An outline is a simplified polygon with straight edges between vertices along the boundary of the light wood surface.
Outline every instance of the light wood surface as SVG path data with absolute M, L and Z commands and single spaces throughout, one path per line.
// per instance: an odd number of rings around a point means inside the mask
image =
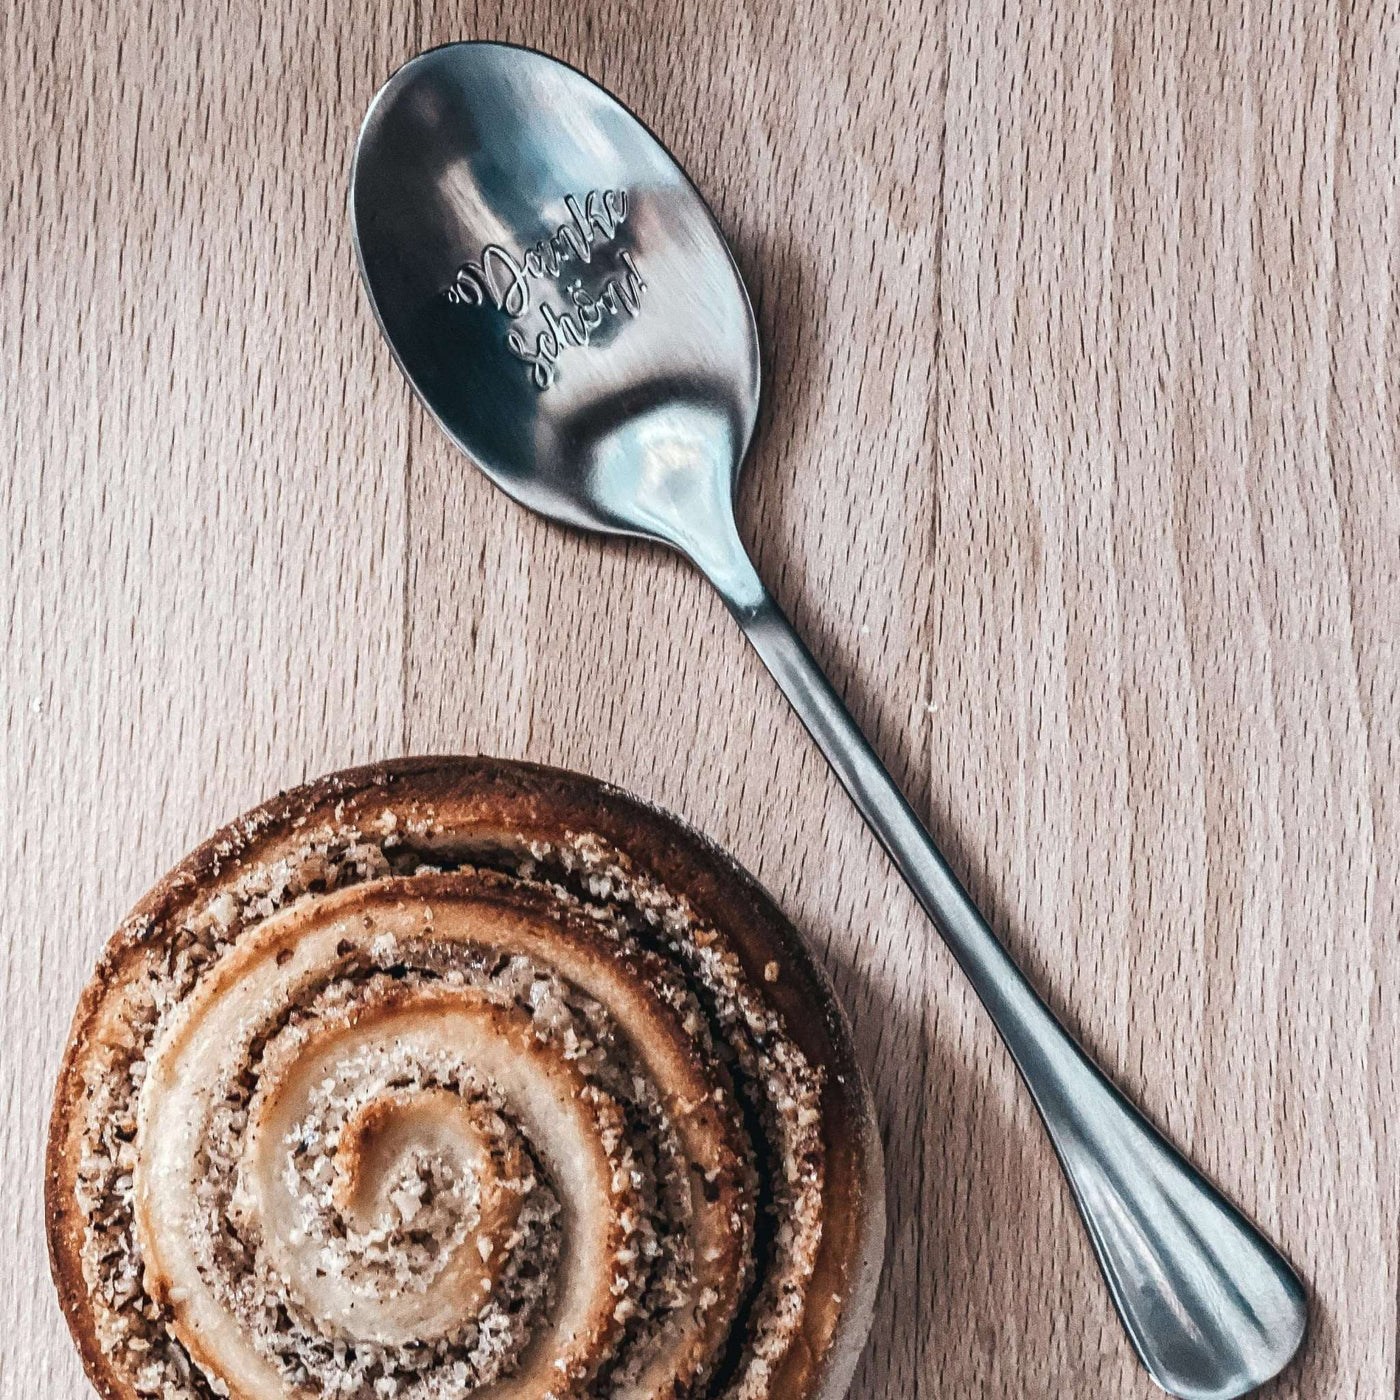
M 771 684 L 700 579 L 660 552 L 572 537 L 526 516 L 470 470 L 409 400 L 357 288 L 345 210 L 349 155 L 363 108 L 400 60 L 449 37 L 509 37 L 574 60 L 645 115 L 711 199 L 753 290 L 766 349 L 767 400 L 742 506 L 761 568 L 1001 932 L 1102 1061 L 1287 1250 L 1314 1292 L 1311 1343 L 1272 1396 L 1378 1400 L 1395 1393 L 1400 1282 L 1400 1133 L 1394 1125 L 1400 950 L 1400 12 L 1395 0 L 928 3 L 924 5 L 405 3 L 19 0 L 3 14 L 3 236 L 6 684 L 0 1377 L 4 1400 L 86 1394 L 46 1273 L 39 1160 L 51 1081 L 72 1007 L 102 940 L 152 879 L 213 827 L 276 789 L 341 765 L 404 752 L 477 750 L 582 768 L 651 797 L 704 828 L 759 876 L 824 954 L 849 1007 L 884 1118 L 891 1204 L 887 1280 L 854 1397 L 1147 1397 L 1049 1150 L 995 1035 Z

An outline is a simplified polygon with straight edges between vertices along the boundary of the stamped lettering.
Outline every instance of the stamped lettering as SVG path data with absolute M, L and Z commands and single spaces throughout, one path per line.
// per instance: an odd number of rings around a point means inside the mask
M 531 327 L 513 325 L 505 332 L 504 347 L 522 364 L 540 391 L 555 383 L 557 361 L 567 348 L 586 349 L 606 318 L 637 317 L 647 285 L 631 252 L 623 248 L 610 258 L 608 249 L 628 217 L 628 197 L 624 190 L 594 190 L 581 200 L 571 194 L 563 200 L 568 216 L 551 235 L 518 253 L 497 243 L 485 246 L 476 259 L 464 262 L 442 295 L 451 306 L 494 308 L 516 323 L 532 315 Z M 562 281 L 558 302 L 548 300 L 549 283 Z M 591 274 L 586 283 L 579 266 Z

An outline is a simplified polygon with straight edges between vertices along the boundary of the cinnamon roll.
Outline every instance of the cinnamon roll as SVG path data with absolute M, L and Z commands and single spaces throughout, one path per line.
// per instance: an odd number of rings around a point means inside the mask
M 869 1322 L 884 1230 L 879 1142 L 843 1017 L 820 970 L 761 890 L 709 844 L 671 818 L 581 776 L 488 759 L 425 759 L 349 771 L 285 794 L 237 821 L 189 857 L 145 898 L 112 939 L 77 1011 L 60 1076 L 49 1138 L 47 1208 L 54 1279 L 91 1380 L 108 1400 L 276 1400 L 320 1396 L 357 1400 L 563 1400 L 572 1397 L 834 1400 L 845 1390 Z

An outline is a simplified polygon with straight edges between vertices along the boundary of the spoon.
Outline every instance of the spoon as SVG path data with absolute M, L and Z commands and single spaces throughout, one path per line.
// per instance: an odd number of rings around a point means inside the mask
M 711 212 L 668 151 L 623 105 L 574 69 L 529 49 L 467 42 L 433 50 L 408 62 L 377 93 L 359 136 L 352 178 L 352 220 L 360 270 L 380 326 L 410 384 L 447 434 L 500 487 L 523 505 L 567 525 L 661 542 L 683 553 L 710 579 L 967 975 L 1007 1044 L 1045 1123 L 1130 1341 L 1154 1382 L 1184 1400 L 1238 1397 L 1279 1373 L 1299 1347 L 1306 1327 L 1306 1294 L 1286 1260 L 1138 1112 L 1061 1026 L 987 925 L 751 564 L 734 524 L 734 490 L 753 432 L 761 386 L 756 324 L 742 280 Z

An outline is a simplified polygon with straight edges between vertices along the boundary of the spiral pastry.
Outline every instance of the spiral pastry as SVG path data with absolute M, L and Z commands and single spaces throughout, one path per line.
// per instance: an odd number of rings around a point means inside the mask
M 109 1400 L 289 1400 L 293 1397 L 532 1400 L 598 1397 L 833 1400 L 845 1389 L 869 1321 L 883 1228 L 878 1138 L 840 1010 L 797 937 L 748 878 L 677 822 L 584 778 L 521 765 L 458 759 L 409 761 L 348 772 L 284 795 L 231 825 L 164 879 L 117 932 L 79 1006 L 59 1081 L 48 1152 L 48 1219 L 55 1281 L 91 1380 Z

